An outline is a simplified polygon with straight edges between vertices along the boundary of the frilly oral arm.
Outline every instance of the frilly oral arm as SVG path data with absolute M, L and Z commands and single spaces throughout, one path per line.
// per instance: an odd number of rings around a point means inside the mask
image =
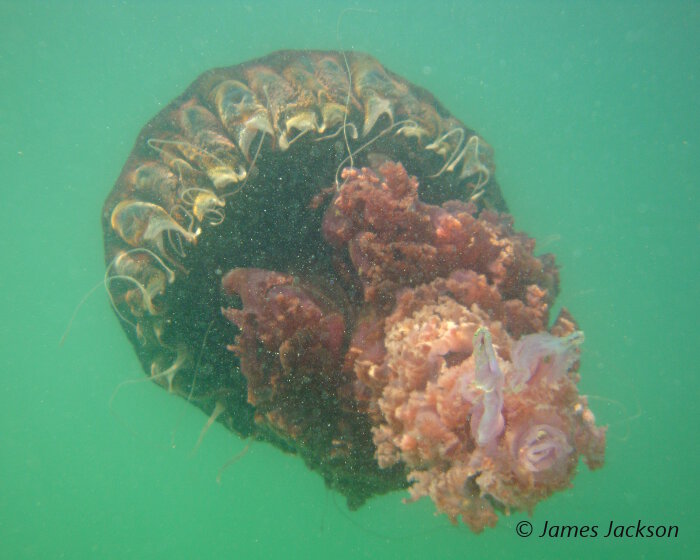
M 498 364 L 491 340 L 490 332 L 484 327 L 480 327 L 474 335 L 474 355 L 476 364 L 475 379 L 476 386 L 484 391 L 482 403 L 483 411 L 474 430 L 478 445 L 485 445 L 491 442 L 500 435 L 504 427 L 504 420 L 502 415 L 504 375 Z

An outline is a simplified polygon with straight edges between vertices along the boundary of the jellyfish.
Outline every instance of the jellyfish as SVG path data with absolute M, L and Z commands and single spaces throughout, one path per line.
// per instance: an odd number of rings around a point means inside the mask
M 426 90 L 409 82 L 366 53 L 321 51 L 280 51 L 259 59 L 205 72 L 145 126 L 104 204 L 105 283 L 112 306 L 144 370 L 145 376 L 207 415 L 195 450 L 212 424 L 219 423 L 238 436 L 267 443 L 294 454 L 356 509 L 374 496 L 409 488 L 412 498 L 429 497 L 440 512 L 478 532 L 498 521 L 497 511 L 532 510 L 536 503 L 571 483 L 579 457 L 595 469 L 603 464 L 605 434 L 576 388 L 582 333 L 566 311 L 547 329 L 560 280 L 553 256 L 539 257 L 529 236 L 516 230 L 496 178 L 493 148 Z

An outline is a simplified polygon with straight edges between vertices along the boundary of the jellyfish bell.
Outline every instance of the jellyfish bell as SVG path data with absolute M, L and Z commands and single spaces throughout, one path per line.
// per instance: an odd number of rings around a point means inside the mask
M 205 72 L 145 126 L 103 208 L 106 284 L 115 310 L 147 377 L 202 410 L 208 418 L 199 440 L 216 421 L 240 436 L 269 443 L 300 458 L 355 509 L 373 496 L 410 487 L 413 498 L 427 496 L 452 520 L 461 519 L 477 532 L 498 520 L 494 510 L 530 509 L 540 500 L 569 483 L 580 455 L 594 468 L 602 464 L 606 436 L 575 388 L 579 343 L 574 320 L 568 315 L 547 333 L 548 314 L 558 290 L 558 273 L 552 257 L 535 257 L 533 240 L 515 230 L 496 179 L 492 148 L 428 92 L 390 71 L 370 55 L 350 52 L 281 51 L 253 61 Z

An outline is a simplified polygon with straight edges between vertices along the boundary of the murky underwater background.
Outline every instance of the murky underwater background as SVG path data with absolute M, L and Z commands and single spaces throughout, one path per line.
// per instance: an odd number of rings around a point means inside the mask
M 552 2 L 205 2 L 0 2 L 0 309 L 0 558 L 519 558 L 694 558 L 700 556 L 697 469 L 698 459 L 700 220 L 699 3 L 679 2 L 560 3 Z M 392 70 L 429 89 L 458 117 L 482 134 L 495 149 L 498 178 L 518 227 L 537 238 L 539 250 L 556 252 L 563 288 L 558 303 L 569 307 L 585 331 L 580 385 L 601 422 L 610 424 L 607 464 L 592 474 L 583 465 L 573 487 L 540 504 L 531 518 L 519 511 L 479 536 L 434 515 L 429 500 L 403 506 L 401 492 L 377 499 L 353 514 L 300 460 L 259 443 L 217 479 L 217 472 L 247 444 L 217 424 L 194 456 L 191 452 L 206 418 L 201 412 L 150 383 L 130 383 L 109 400 L 122 381 L 143 378 L 136 357 L 113 315 L 103 290 L 96 290 L 81 309 L 63 346 L 58 343 L 77 303 L 104 275 L 100 209 L 141 127 L 205 69 L 235 64 L 283 48 L 335 48 L 342 47 L 368 51 Z M 611 520 L 618 524 L 675 524 L 680 528 L 677 539 L 537 538 L 545 524 L 599 524 L 604 534 Z M 535 534 L 518 538 L 514 528 L 521 519 L 531 520 Z

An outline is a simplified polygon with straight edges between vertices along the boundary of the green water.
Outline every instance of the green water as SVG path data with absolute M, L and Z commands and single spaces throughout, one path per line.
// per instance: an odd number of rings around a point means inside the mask
M 584 3 L 312 2 L 215 2 L 19 2 L 0 1 L 0 257 L 0 356 L 0 558 L 338 558 L 700 558 L 698 502 L 698 361 L 700 122 L 698 105 L 700 4 L 667 2 Z M 300 461 L 259 443 L 217 479 L 217 472 L 247 444 L 216 425 L 193 457 L 190 452 L 206 419 L 202 413 L 147 382 L 125 385 L 108 407 L 116 387 L 126 379 L 141 379 L 139 365 L 101 290 L 86 301 L 62 347 L 58 343 L 76 305 L 104 273 L 99 211 L 142 125 L 207 68 L 235 64 L 280 48 L 338 48 L 336 23 L 348 6 L 377 12 L 347 12 L 339 27 L 343 47 L 372 52 L 390 69 L 427 88 L 495 147 L 498 178 L 518 227 L 535 236 L 541 249 L 557 253 L 563 288 L 558 302 L 571 310 L 586 332 L 580 383 L 600 421 L 610 424 L 606 466 L 593 474 L 582 465 L 573 487 L 538 505 L 532 517 L 517 512 L 479 536 L 434 515 L 430 501 L 403 506 L 401 493 L 378 498 L 353 514 Z M 604 535 L 611 520 L 618 524 L 672 524 L 680 527 L 677 539 L 537 538 L 545 524 L 599 524 Z M 529 539 L 516 536 L 515 523 L 528 519 L 536 532 Z

